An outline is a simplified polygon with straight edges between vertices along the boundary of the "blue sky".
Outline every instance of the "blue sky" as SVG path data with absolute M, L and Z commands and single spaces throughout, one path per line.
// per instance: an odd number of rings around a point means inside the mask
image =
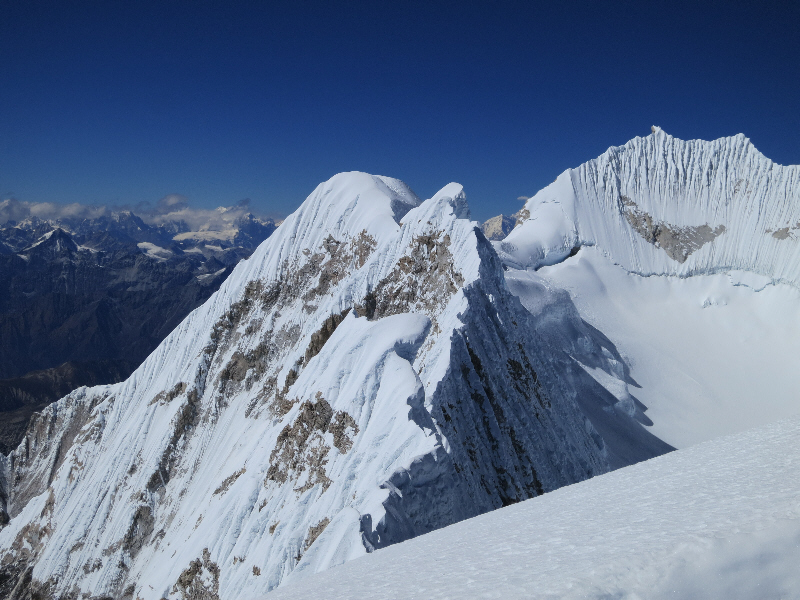
M 532 195 L 562 172 L 659 125 L 675 137 L 709 139 L 744 132 L 765 155 L 782 164 L 800 164 L 800 3 L 674 2 L 608 2 L 539 4 L 535 2 L 264 2 L 23 2 L 0 0 L 0 199 L 133 205 L 175 193 L 187 196 L 194 206 L 230 205 L 248 197 L 259 212 L 282 215 L 292 211 L 319 183 L 339 171 L 360 170 L 402 178 L 424 198 L 452 180 L 464 184 L 475 219 L 518 210 L 518 195 Z

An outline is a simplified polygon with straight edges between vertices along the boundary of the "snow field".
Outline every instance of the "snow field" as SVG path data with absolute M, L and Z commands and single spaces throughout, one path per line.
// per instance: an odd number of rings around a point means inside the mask
M 546 286 L 567 290 L 582 317 L 610 338 L 626 358 L 638 387 L 628 386 L 627 391 L 648 407 L 647 416 L 654 422 L 650 432 L 672 445 L 679 448 L 800 413 L 800 370 L 791 368 L 792 358 L 800 355 L 800 290 L 787 284 L 765 284 L 759 276 L 734 272 L 689 277 L 659 276 L 644 277 L 626 272 L 592 248 L 583 248 L 578 255 L 552 267 L 545 267 L 536 272 L 510 271 L 506 274 L 510 289 L 522 297 L 523 304 L 534 302 L 522 282 L 535 280 Z

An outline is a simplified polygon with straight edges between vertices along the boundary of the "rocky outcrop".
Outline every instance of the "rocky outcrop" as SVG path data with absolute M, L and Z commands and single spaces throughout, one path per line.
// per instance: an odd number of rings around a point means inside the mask
M 635 202 L 628 197 L 622 196 L 620 200 L 625 218 L 634 230 L 647 241 L 655 246 L 664 250 L 670 258 L 680 263 L 684 263 L 690 255 L 707 243 L 712 242 L 716 237 L 725 232 L 725 225 L 719 225 L 713 229 L 707 224 L 680 227 L 654 220 L 651 215 L 639 209 Z

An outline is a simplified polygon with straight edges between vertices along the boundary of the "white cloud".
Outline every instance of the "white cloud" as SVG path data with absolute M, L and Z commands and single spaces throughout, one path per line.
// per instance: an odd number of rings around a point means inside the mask
M 237 219 L 250 212 L 249 199 L 246 199 L 231 207 L 219 207 L 215 209 L 201 209 L 189 207 L 188 200 L 183 196 L 173 194 L 160 199 L 153 210 L 136 212 L 144 221 L 150 224 L 157 225 L 172 221 L 185 221 L 192 231 L 225 231 L 231 229 L 232 225 Z
M 149 224 L 157 226 L 172 221 L 184 221 L 191 231 L 229 231 L 236 220 L 251 211 L 249 198 L 232 206 L 213 209 L 191 208 L 187 197 L 177 194 L 172 194 L 160 199 L 154 207 L 149 203 L 142 203 L 133 208 L 132 212 Z M 35 217 L 44 220 L 94 219 L 130 209 L 124 206 L 87 205 L 78 203 L 62 204 L 47 202 L 28 202 L 12 198 L 0 201 L 0 227 L 10 221 L 19 222 Z
M 45 220 L 54 219 L 95 218 L 111 214 L 112 210 L 105 206 L 85 205 L 77 203 L 69 204 L 26 202 L 12 198 L 0 201 L 0 224 L 4 224 L 10 220 L 19 222 L 32 217 L 37 217 Z

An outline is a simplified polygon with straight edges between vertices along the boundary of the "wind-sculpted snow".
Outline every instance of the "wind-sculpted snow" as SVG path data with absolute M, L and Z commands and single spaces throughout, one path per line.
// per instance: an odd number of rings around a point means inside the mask
M 680 141 L 654 126 L 652 135 L 634 139 L 622 146 L 609 148 L 603 155 L 559 176 L 556 181 L 531 198 L 524 207 L 530 216 L 499 245 L 506 262 L 524 268 L 556 264 L 581 246 L 595 246 L 626 270 L 645 275 L 691 275 L 741 269 L 800 286 L 800 166 L 778 166 L 761 154 L 743 134 L 713 141 Z
M 796 374 L 786 361 L 800 350 L 798 342 L 797 298 L 800 286 L 800 167 L 776 165 L 759 153 L 743 135 L 711 141 L 682 141 L 654 127 L 652 135 L 635 139 L 559 176 L 556 181 L 529 200 L 522 212 L 524 219 L 504 240 L 494 244 L 509 270 L 505 275 L 510 289 L 539 316 L 537 328 L 553 343 L 567 349 L 619 401 L 615 408 L 637 414 L 639 400 L 648 406 L 646 423 L 654 435 L 679 448 L 798 413 Z M 542 331 L 543 316 L 560 306 L 578 309 L 577 331 L 589 323 L 608 339 L 608 344 L 595 334 L 589 336 L 611 352 L 604 365 L 583 355 L 580 345 L 572 344 L 561 320 Z M 613 376 L 621 367 L 629 368 L 626 376 Z M 560 296 L 565 300 L 560 303 L 546 299 Z
M 21 446 L 2 460 L 2 496 L 8 521 L 0 533 L 0 589 L 9 597 L 207 598 L 238 598 L 255 595 L 379 548 L 671 449 L 641 429 L 642 407 L 620 410 L 619 402 L 583 370 L 570 351 L 545 342 L 546 320 L 572 320 L 576 314 L 550 309 L 540 323 L 507 289 L 500 260 L 470 217 L 462 187 L 452 183 L 423 203 L 400 181 L 349 172 L 322 184 L 247 261 L 241 262 L 217 293 L 187 317 L 127 381 L 113 386 L 78 390 L 43 411 L 32 423 Z M 626 375 L 599 335 L 584 328 L 575 334 L 582 358 L 625 379 Z

